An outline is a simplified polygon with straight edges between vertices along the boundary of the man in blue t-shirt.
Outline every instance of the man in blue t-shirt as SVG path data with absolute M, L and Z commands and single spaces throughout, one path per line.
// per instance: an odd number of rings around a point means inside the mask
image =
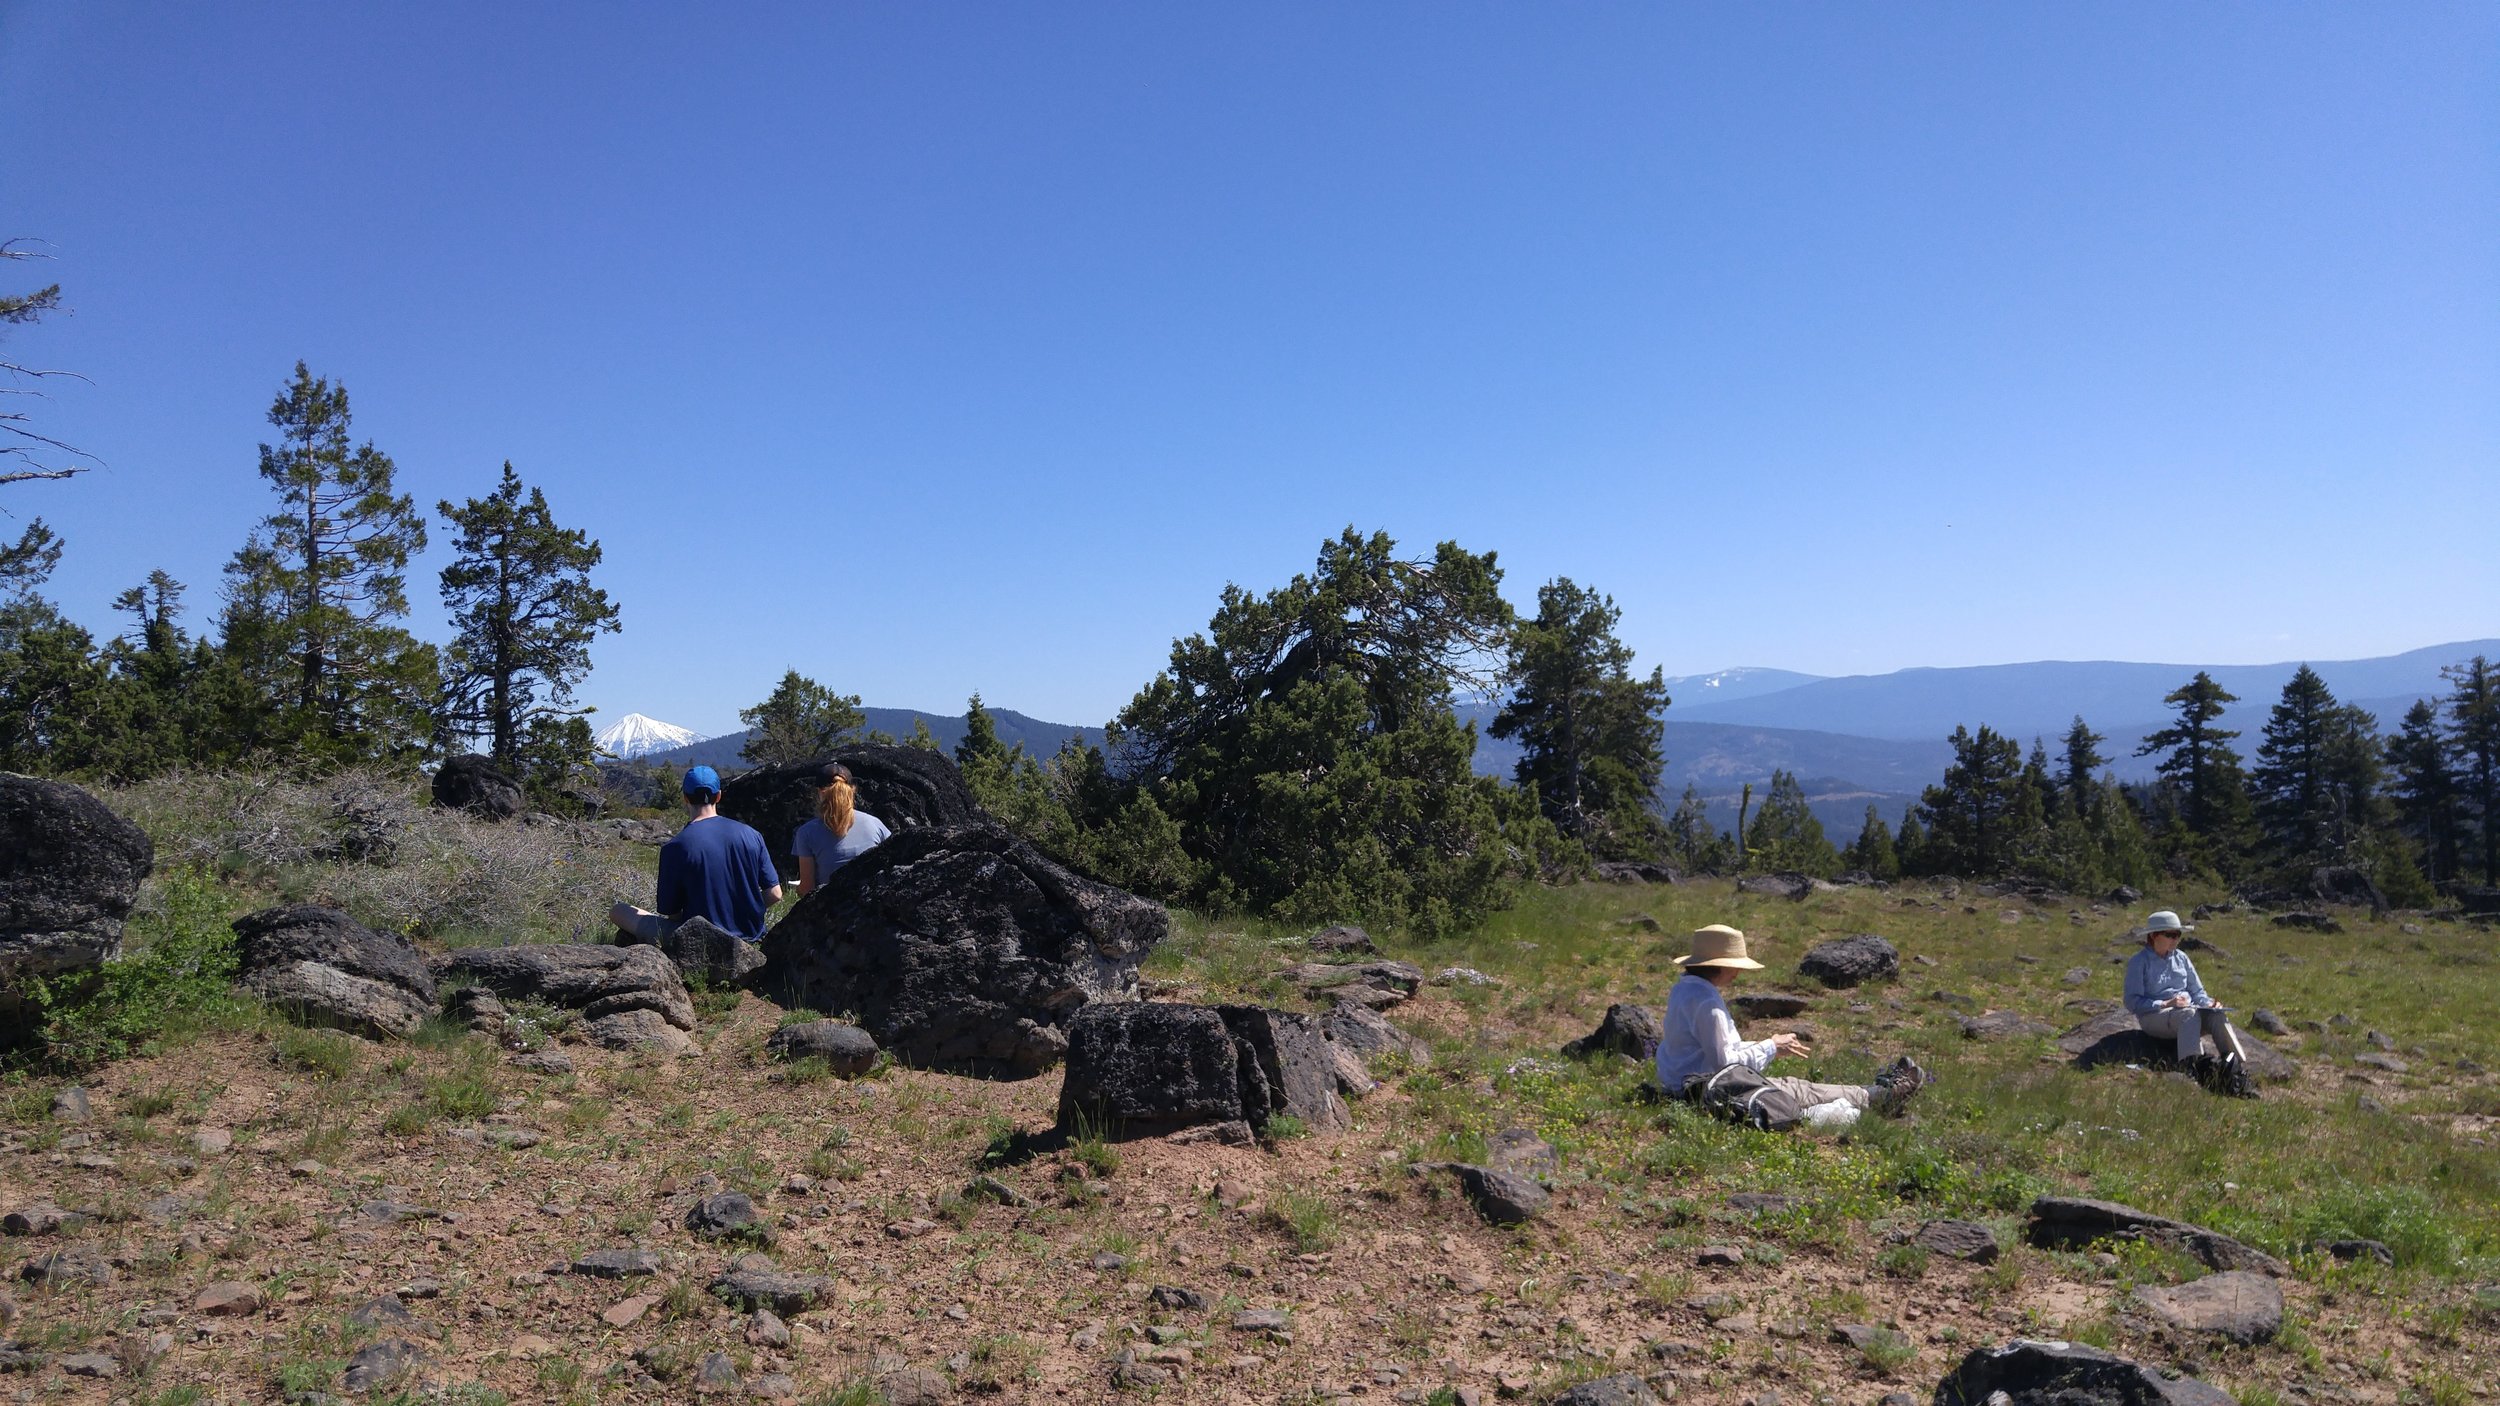
M 780 879 L 764 840 L 750 825 L 717 814 L 721 780 L 713 767 L 698 764 L 684 774 L 681 789 L 692 816 L 681 832 L 661 849 L 657 893 L 657 913 L 620 902 L 611 911 L 611 921 L 628 937 L 647 943 L 657 943 L 682 922 L 696 916 L 751 942 L 764 936 L 766 912 L 783 896 Z

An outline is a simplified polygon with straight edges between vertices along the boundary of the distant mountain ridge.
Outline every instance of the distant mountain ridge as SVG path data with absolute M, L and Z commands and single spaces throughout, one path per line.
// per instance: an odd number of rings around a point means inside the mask
M 631 760 L 656 752 L 689 745 L 701 740 L 700 735 L 690 729 L 660 721 L 639 713 L 629 713 L 595 735 L 594 745 L 602 755 L 622 760 Z
M 1009 746 L 1023 745 L 1027 753 L 1045 759 L 1056 753 L 1068 738 L 1090 733 L 1098 743 L 1101 731 L 1042 721 L 1009 709 L 988 708 L 1001 744 Z M 885 732 L 900 741 L 913 735 L 915 719 L 925 723 L 942 748 L 951 754 L 968 730 L 965 717 L 907 709 L 865 707 L 866 729 Z M 739 755 L 753 731 L 746 730 L 646 754 L 643 760 L 683 767 L 702 764 L 727 772 L 752 766 Z

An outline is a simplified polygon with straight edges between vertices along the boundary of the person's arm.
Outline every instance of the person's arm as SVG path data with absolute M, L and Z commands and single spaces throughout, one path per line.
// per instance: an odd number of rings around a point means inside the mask
M 813 891 L 817 885 L 816 874 L 816 861 L 812 855 L 801 853 L 795 857 L 799 873 L 797 883 L 798 896 L 804 897 Z
M 1706 1011 L 1704 1018 L 1708 1023 L 1706 1043 L 1716 1049 L 1718 1065 L 1740 1064 L 1757 1072 L 1766 1070 L 1776 1053 L 1776 1043 L 1770 1040 L 1747 1042 L 1740 1038 L 1730 1013 L 1722 1006 L 1713 1006 Z
M 656 909 L 663 918 L 675 918 L 686 905 L 683 853 L 674 843 L 661 849 L 656 897 Z
M 2182 955 L 2180 960 L 2185 972 L 2193 1005 L 2200 1008 L 2214 1003 L 2203 985 L 2192 960 Z
M 756 881 L 756 889 L 768 907 L 780 902 L 783 895 L 783 888 L 773 856 L 759 834 L 748 830 L 749 856 L 754 865 L 753 877 Z
M 2127 963 L 2124 977 L 2123 1004 L 2128 1012 L 2139 1015 L 2148 1014 L 2160 1008 L 2150 993 L 2149 982 L 2150 965 L 2144 952 L 2140 952 Z

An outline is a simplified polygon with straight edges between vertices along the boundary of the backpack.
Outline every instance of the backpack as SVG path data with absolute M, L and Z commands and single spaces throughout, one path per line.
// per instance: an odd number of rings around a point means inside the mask
M 1687 1100 L 1728 1121 L 1746 1124 L 1768 1132 L 1785 1132 L 1798 1126 L 1804 1119 L 1804 1109 L 1794 1097 L 1770 1083 L 1763 1075 L 1741 1064 L 1730 1064 L 1711 1074 L 1688 1076 L 1683 1093 Z

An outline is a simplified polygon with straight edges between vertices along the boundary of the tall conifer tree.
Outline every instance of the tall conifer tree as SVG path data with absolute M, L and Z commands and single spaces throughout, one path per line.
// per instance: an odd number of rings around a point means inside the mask
M 603 550 L 582 531 L 556 525 L 540 489 L 525 487 L 507 460 L 495 490 L 457 505 L 445 498 L 436 507 L 456 533 L 457 558 L 440 573 L 440 590 L 456 636 L 447 656 L 440 722 L 451 735 L 488 739 L 490 755 L 507 769 L 517 769 L 525 738 L 542 750 L 567 751 L 576 737 L 559 723 L 580 713 L 570 708 L 574 688 L 589 671 L 589 645 L 599 634 L 619 631 L 619 611 L 588 578 Z
M 2470 661 L 2443 669 L 2442 674 L 2455 686 L 2446 703 L 2453 726 L 2453 743 L 2462 795 L 2474 822 L 2484 885 L 2500 884 L 2500 670 L 2479 654 Z
M 1614 633 L 1621 615 L 1610 598 L 1559 577 L 1538 589 L 1538 613 L 1514 629 L 1506 681 L 1515 692 L 1489 726 L 1493 737 L 1519 740 L 1523 750 L 1514 772 L 1520 785 L 1535 784 L 1541 809 L 1562 831 L 1601 853 L 1651 852 L 1657 829 L 1650 813 L 1663 767 L 1661 712 L 1670 704 L 1660 669 L 1643 679 L 1631 674 L 1632 652 Z
M 2428 700 L 2417 700 L 2405 715 L 2398 734 L 2388 744 L 2388 758 L 2393 774 L 2393 793 L 2400 823 L 2418 844 L 2421 870 L 2432 883 L 2455 877 L 2459 870 L 2461 793 L 2449 739 L 2441 724 L 2438 708 Z

